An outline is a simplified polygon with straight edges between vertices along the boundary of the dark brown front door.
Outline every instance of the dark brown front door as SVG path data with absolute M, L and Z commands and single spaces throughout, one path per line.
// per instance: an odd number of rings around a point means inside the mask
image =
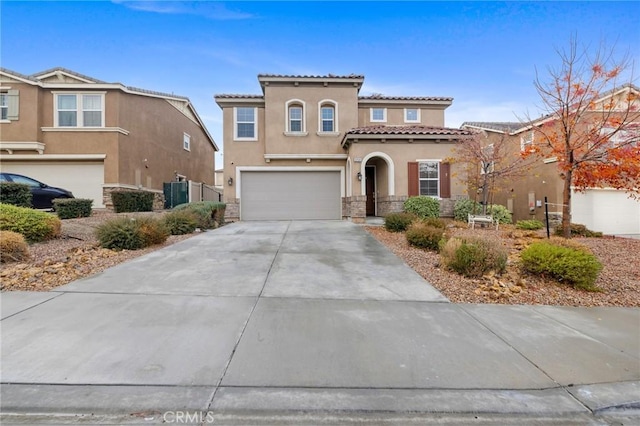
M 375 216 L 375 195 L 376 191 L 375 184 L 375 167 L 371 166 L 365 166 L 366 192 L 366 216 Z

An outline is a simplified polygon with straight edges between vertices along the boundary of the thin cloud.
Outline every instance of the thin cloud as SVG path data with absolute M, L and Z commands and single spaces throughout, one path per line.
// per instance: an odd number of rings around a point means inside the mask
M 228 9 L 222 2 L 190 2 L 168 1 L 149 1 L 145 0 L 137 1 L 132 1 L 112 0 L 113 3 L 118 4 L 133 10 L 163 14 L 180 14 L 201 16 L 213 20 L 241 20 L 255 18 L 252 14 L 235 10 Z

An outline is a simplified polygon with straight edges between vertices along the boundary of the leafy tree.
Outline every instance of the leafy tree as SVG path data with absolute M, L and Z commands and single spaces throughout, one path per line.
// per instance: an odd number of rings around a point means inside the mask
M 588 48 L 579 47 L 574 36 L 570 42 L 568 50 L 557 50 L 561 64 L 559 68 L 548 67 L 548 78 L 543 81 L 537 73 L 534 85 L 540 97 L 545 115 L 542 119 L 531 122 L 534 138 L 533 146 L 522 153 L 524 157 L 537 154 L 556 158 L 560 176 L 564 180 L 563 191 L 563 214 L 562 225 L 565 237 L 570 238 L 571 208 L 571 190 L 583 191 L 595 187 L 610 187 L 627 191 L 636 198 L 640 189 L 640 90 L 632 84 L 632 64 L 626 58 L 616 59 L 613 50 L 602 46 L 592 53 Z

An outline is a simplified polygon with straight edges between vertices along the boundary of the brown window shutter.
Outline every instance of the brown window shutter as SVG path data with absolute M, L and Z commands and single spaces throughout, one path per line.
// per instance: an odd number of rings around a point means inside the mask
M 450 163 L 444 163 L 444 162 L 440 164 L 440 198 L 451 198 L 450 172 Z
M 415 196 L 419 196 L 419 168 L 417 162 L 408 162 L 408 197 Z

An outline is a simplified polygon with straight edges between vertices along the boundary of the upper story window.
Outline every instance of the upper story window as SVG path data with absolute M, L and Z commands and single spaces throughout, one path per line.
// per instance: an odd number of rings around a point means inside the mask
M 55 95 L 55 127 L 104 127 L 104 94 L 79 94 L 59 93 Z
M 521 151 L 523 151 L 527 150 L 533 146 L 534 137 L 534 133 L 535 132 L 531 131 L 521 136 L 520 142 L 521 144 Z
M 186 133 L 184 133 L 183 138 L 183 149 L 187 151 L 190 151 L 190 135 L 189 135 Z
M 286 118 L 285 134 L 291 136 L 302 136 L 306 135 L 305 102 L 298 99 L 294 99 L 288 101 L 285 105 L 285 112 L 287 119 Z
M 6 93 L 0 93 L 0 120 L 8 120 L 8 98 Z
M 7 121 L 18 120 L 19 116 L 19 94 L 18 90 L 7 90 L 0 92 L 0 121 Z
M 407 123 L 418 123 L 421 121 L 420 118 L 420 109 L 416 108 L 405 108 L 404 111 L 404 121 Z
M 419 183 L 420 195 L 423 195 L 435 197 L 439 197 L 440 180 L 439 175 L 439 161 L 421 161 L 419 164 Z
M 387 120 L 387 112 L 386 108 L 371 108 L 370 111 L 370 121 L 373 122 L 386 122 Z
M 253 107 L 236 107 L 234 110 L 234 140 L 257 140 L 257 108 Z
M 319 102 L 319 134 L 331 135 L 335 135 L 338 131 L 337 114 L 337 102 L 330 100 L 324 100 Z

